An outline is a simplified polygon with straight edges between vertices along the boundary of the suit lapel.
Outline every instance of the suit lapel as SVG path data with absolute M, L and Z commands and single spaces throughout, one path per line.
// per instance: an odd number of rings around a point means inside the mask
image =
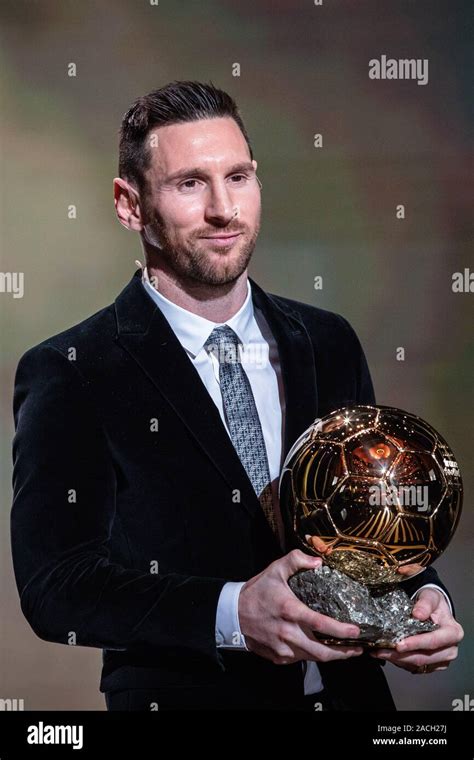
M 263 512 L 251 483 L 227 433 L 218 410 L 164 315 L 144 290 L 141 281 L 141 270 L 137 270 L 132 279 L 115 301 L 118 330 L 117 340 L 139 365 L 165 398 L 232 489 L 240 488 L 242 506 L 252 514 Z M 317 408 L 316 381 L 313 354 L 309 338 L 304 327 L 293 310 L 283 307 L 251 280 L 254 303 L 263 313 L 276 339 L 279 351 L 286 402 L 284 456 L 299 434 L 315 419 Z
M 285 427 L 282 461 L 300 434 L 313 422 L 317 415 L 318 403 L 316 373 L 313 347 L 306 329 L 297 312 L 280 300 L 262 290 L 250 277 L 252 288 L 254 304 L 262 311 L 277 342 L 284 388 L 286 404 Z

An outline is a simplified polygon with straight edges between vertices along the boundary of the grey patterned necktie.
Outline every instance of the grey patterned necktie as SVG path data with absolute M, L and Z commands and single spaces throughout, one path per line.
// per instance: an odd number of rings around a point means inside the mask
M 220 387 L 225 415 L 234 447 L 246 471 L 261 504 L 263 510 L 273 532 L 277 535 L 277 529 L 271 489 L 269 468 L 264 438 L 252 390 L 247 376 L 241 364 L 238 348 L 239 341 L 235 332 L 227 324 L 213 329 L 204 346 L 209 351 L 213 351 L 218 359 Z

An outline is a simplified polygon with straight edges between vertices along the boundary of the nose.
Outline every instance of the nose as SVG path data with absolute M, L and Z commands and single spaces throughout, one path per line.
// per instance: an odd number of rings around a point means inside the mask
M 224 225 L 228 224 L 234 216 L 234 206 L 228 190 L 225 183 L 215 183 L 210 189 L 209 198 L 206 207 L 206 220 L 215 224 Z

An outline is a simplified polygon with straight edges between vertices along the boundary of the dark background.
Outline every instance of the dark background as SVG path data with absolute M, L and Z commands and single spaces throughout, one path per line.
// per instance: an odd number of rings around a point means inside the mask
M 472 490 L 472 446 L 473 294 L 452 292 L 452 273 L 473 265 L 471 220 L 472 96 L 467 87 L 472 80 L 472 7 L 470 2 L 347 0 L 315 6 L 313 0 L 160 1 L 153 7 L 148 0 L 54 1 L 3 0 L 1 76 L 1 271 L 25 272 L 25 293 L 22 300 L 0 293 L 2 364 L 2 473 L 0 619 L 0 698 L 24 698 L 25 709 L 105 709 L 98 688 L 101 652 L 40 642 L 20 613 L 12 572 L 8 532 L 11 491 L 12 384 L 18 358 L 27 348 L 79 321 L 111 302 L 130 278 L 141 255 L 140 240 L 117 225 L 112 200 L 112 178 L 116 175 L 118 130 L 122 116 L 136 97 L 177 78 L 209 81 L 229 91 L 239 104 L 253 144 L 263 188 L 263 223 L 250 273 L 264 289 L 344 314 L 358 332 L 371 367 L 378 403 L 402 407 L 428 420 L 451 443 L 465 480 L 465 512 L 454 540 L 436 566 L 452 592 L 466 635 L 459 659 L 444 673 L 417 678 L 390 665 L 386 668 L 399 708 L 452 710 L 452 701 L 472 692 Z M 368 61 L 384 54 L 394 58 L 429 58 L 429 83 L 368 79 Z M 323 133 L 323 149 L 313 148 L 314 133 Z M 396 219 L 396 204 L 405 204 L 406 219 Z M 69 62 L 77 64 L 77 77 L 66 75 Z M 77 206 L 77 220 L 68 219 L 68 205 Z M 396 361 L 396 348 L 405 347 L 405 362 Z M 323 276 L 323 290 L 312 287 L 317 275 Z M 240 77 L 233 76 L 233 64 L 240 63 Z

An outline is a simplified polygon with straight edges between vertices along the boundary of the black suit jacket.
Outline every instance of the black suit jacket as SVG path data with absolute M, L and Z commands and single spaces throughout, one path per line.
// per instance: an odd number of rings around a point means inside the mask
M 213 401 L 163 314 L 144 290 L 139 269 L 112 305 L 24 353 L 18 365 L 14 397 L 14 499 L 11 524 L 14 568 L 24 614 L 37 635 L 47 641 L 103 648 L 101 691 L 141 687 L 168 689 L 210 687 L 225 700 L 227 693 L 271 693 L 275 700 L 297 698 L 303 691 L 301 663 L 281 667 L 250 653 L 224 652 L 215 648 L 215 621 L 218 598 L 225 581 L 249 580 L 282 554 Z M 266 293 L 251 279 L 254 305 L 264 313 L 278 344 L 286 398 L 285 455 L 295 440 L 316 418 L 348 403 L 375 403 L 369 371 L 357 337 L 345 318 L 318 308 Z M 320 664 L 325 682 L 344 709 L 374 709 L 393 706 L 379 662 L 364 656 L 343 662 Z M 433 568 L 403 584 L 410 593 L 425 582 L 440 582 Z M 232 500 L 234 489 L 241 489 L 241 504 Z M 295 546 L 289 535 L 287 551 Z

